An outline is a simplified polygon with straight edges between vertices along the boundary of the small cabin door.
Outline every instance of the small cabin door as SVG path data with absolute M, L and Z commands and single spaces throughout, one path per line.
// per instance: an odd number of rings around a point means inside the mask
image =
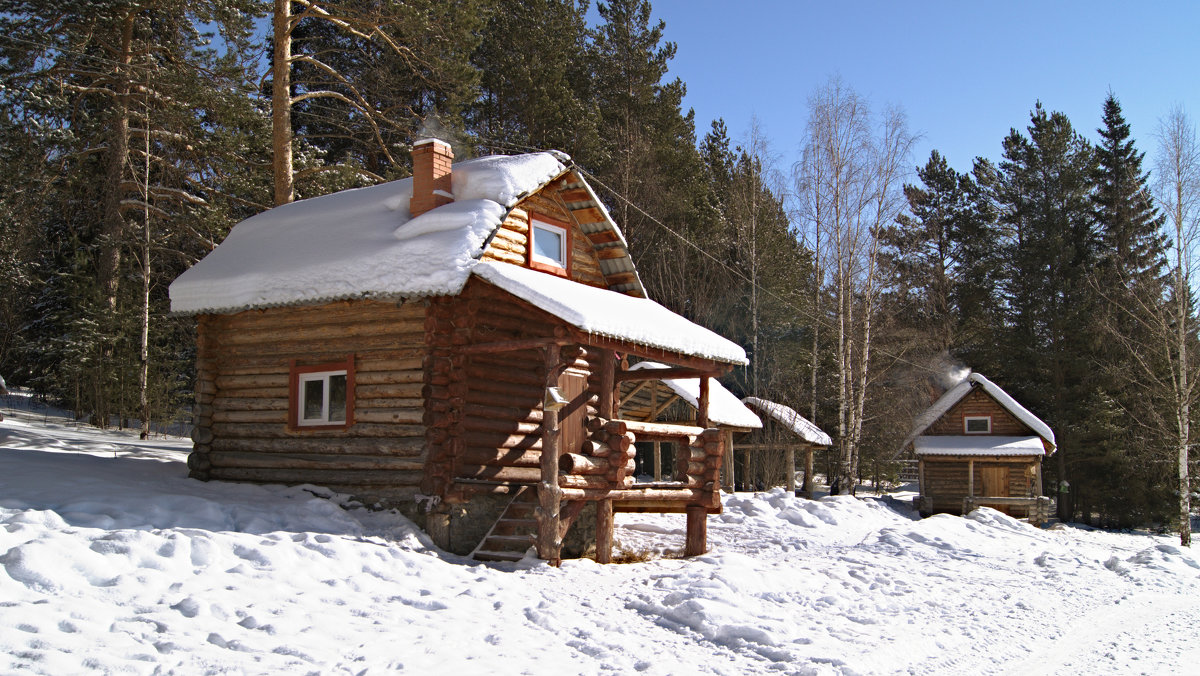
M 559 421 L 561 453 L 578 453 L 586 437 L 587 393 L 587 377 L 584 373 L 568 370 L 559 377 L 558 386 L 559 392 L 568 402 L 560 411 Z
M 980 470 L 983 487 L 983 491 L 982 495 L 986 497 L 1009 497 L 1009 468 L 1006 466 L 982 466 Z

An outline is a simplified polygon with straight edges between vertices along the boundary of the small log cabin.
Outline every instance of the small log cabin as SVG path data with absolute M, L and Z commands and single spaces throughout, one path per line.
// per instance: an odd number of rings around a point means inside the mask
M 371 505 L 397 507 L 423 526 L 441 548 L 483 559 L 518 559 L 533 545 L 539 557 L 557 563 L 573 533 L 577 553 L 593 548 L 600 563 L 611 559 L 614 508 L 686 513 L 686 554 L 706 550 L 706 515 L 721 510 L 719 469 L 725 449 L 723 434 L 708 421 L 709 380 L 747 362 L 744 349 L 647 299 L 622 233 L 568 156 L 553 152 L 476 158 L 454 164 L 450 145 L 430 139 L 414 145 L 414 177 L 305 200 L 268 210 L 235 226 L 223 242 L 170 286 L 173 312 L 197 317 L 194 448 L 187 461 L 193 478 L 287 484 L 321 484 Z M 617 406 L 621 384 L 661 376 L 699 378 L 698 412 L 693 424 L 652 423 L 619 418 Z M 675 480 L 643 487 L 633 483 L 635 443 L 648 440 L 674 442 L 681 450 Z M 620 365 L 630 356 L 669 364 L 665 371 L 625 370 Z
M 737 454 L 740 450 L 743 469 L 742 476 L 749 478 L 751 474 L 751 454 L 760 454 L 760 458 L 772 455 L 781 455 L 786 487 L 790 494 L 796 492 L 795 478 L 796 470 L 795 463 L 796 453 L 804 454 L 804 481 L 801 489 L 804 496 L 809 498 L 813 497 L 813 455 L 816 450 L 831 447 L 832 441 L 828 434 L 788 406 L 768 400 L 748 396 L 743 401 L 751 410 L 757 412 L 764 421 L 763 429 L 748 434 L 739 439 L 725 460 L 729 469 L 728 476 L 733 476 L 733 468 Z
M 1036 525 L 1049 516 L 1049 499 L 1042 495 L 1042 459 L 1052 454 L 1056 447 L 1053 430 L 983 375 L 973 373 L 946 392 L 916 419 L 913 431 L 902 445 L 898 453 L 911 452 L 918 460 L 919 496 L 914 501 L 922 516 L 938 513 L 965 514 L 980 505 L 994 507 L 1011 515 L 1025 517 Z
M 621 419 L 672 424 L 695 425 L 699 412 L 700 381 L 696 378 L 659 378 L 627 382 L 621 385 L 619 411 Z M 708 416 L 709 425 L 721 430 L 726 449 L 733 449 L 733 435 L 748 433 L 762 428 L 763 422 L 731 392 L 714 379 L 709 387 Z M 678 475 L 679 449 L 673 444 L 654 441 L 638 443 L 636 460 L 638 480 L 644 483 L 675 479 Z M 643 361 L 632 365 L 628 370 L 635 371 L 646 369 L 670 370 L 668 365 L 650 361 Z M 722 483 L 727 490 L 732 486 L 731 475 L 727 470 L 722 477 Z M 727 450 L 725 458 L 731 457 Z

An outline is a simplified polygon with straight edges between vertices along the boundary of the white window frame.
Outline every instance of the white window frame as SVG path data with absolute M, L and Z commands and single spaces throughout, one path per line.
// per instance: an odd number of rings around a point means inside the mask
M 567 246 L 569 234 L 565 228 L 533 217 L 531 221 L 531 236 L 530 243 L 531 261 L 560 268 L 564 270 L 567 268 Z M 535 245 L 538 229 L 558 235 L 559 247 L 559 258 L 556 260 L 539 254 Z
M 964 416 L 963 423 L 964 434 L 991 434 L 992 423 L 991 416 Z M 970 430 L 970 421 L 986 420 L 987 425 L 987 429 L 983 431 L 974 431 Z
M 348 420 L 330 420 L 330 381 L 332 377 L 342 376 L 347 378 L 347 400 L 346 409 L 348 418 L 350 396 L 348 371 L 343 369 L 298 374 L 296 398 L 297 396 L 297 426 L 319 426 L 342 425 L 346 424 Z M 307 382 L 322 381 L 322 404 L 321 417 L 312 419 L 305 418 L 305 386 Z

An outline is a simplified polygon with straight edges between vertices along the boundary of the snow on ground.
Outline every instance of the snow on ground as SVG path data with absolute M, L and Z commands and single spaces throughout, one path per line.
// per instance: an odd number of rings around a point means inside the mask
M 918 521 L 900 499 L 835 497 L 808 502 L 777 491 L 727 497 L 723 514 L 709 517 L 710 554 L 692 559 L 659 558 L 643 563 L 601 566 L 589 561 L 568 561 L 558 570 L 535 560 L 488 566 L 438 551 L 413 524 L 393 514 L 342 508 L 313 489 L 198 482 L 185 478 L 186 442 L 74 429 L 6 409 L 0 443 L 0 673 L 245 673 L 666 674 L 1183 673 L 1200 665 L 1200 562 L 1171 537 L 1065 528 L 1041 531 L 985 508 L 966 518 L 938 516 Z M 618 515 L 617 543 L 628 550 L 663 552 L 683 547 L 683 515 Z

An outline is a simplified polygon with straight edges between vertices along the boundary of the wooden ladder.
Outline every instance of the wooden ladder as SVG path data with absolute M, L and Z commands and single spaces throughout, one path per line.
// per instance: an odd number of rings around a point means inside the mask
M 537 493 L 535 488 L 530 486 L 521 486 L 493 526 L 470 554 L 470 558 L 481 561 L 517 561 L 522 559 L 528 549 L 536 544 L 537 523 L 535 513 L 537 506 Z

